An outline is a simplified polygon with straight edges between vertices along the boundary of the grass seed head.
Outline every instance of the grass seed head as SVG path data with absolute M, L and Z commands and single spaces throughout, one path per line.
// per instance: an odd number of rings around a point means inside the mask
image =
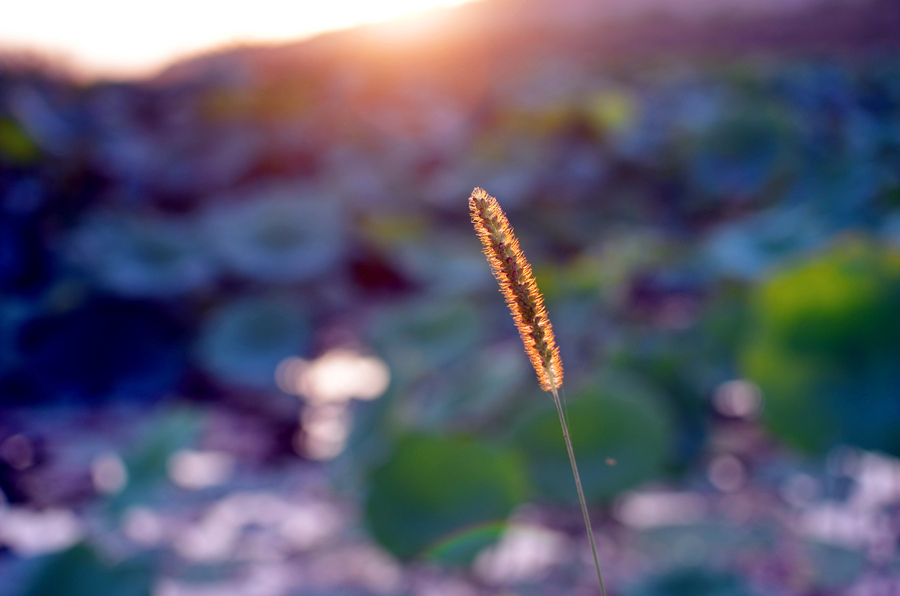
M 472 221 L 494 275 L 498 281 L 524 345 L 526 351 L 536 372 L 539 383 L 545 392 L 560 388 L 563 378 L 563 368 L 549 318 L 543 303 L 543 297 L 535 282 L 531 267 L 520 248 L 512 227 L 495 198 L 480 188 L 475 188 L 469 199 L 469 204 Z

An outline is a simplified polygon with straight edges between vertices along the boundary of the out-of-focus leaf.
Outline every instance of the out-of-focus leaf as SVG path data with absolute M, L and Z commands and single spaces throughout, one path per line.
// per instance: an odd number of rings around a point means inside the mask
M 198 343 L 198 355 L 204 366 L 223 382 L 254 387 L 274 387 L 275 369 L 284 358 L 302 353 L 306 349 L 310 333 L 307 321 L 300 309 L 292 300 L 285 298 L 247 298 L 225 305 L 211 315 L 205 325 Z
M 65 251 L 67 258 L 86 270 L 104 287 L 123 295 L 139 297 L 174 297 L 209 285 L 217 273 L 217 268 L 201 242 L 191 222 L 179 220 L 98 212 L 88 216 L 72 234 Z
M 471 302 L 462 300 L 449 300 L 429 297 L 425 300 L 403 305 L 383 313 L 374 321 L 369 332 L 371 342 L 385 358 L 398 379 L 403 380 L 416 378 L 420 375 L 440 368 L 463 357 L 477 348 L 483 336 L 484 326 L 479 314 L 480 310 L 472 306 Z
M 638 548 L 644 555 L 662 565 L 672 565 L 690 563 L 698 563 L 712 559 L 721 561 L 721 557 L 730 558 L 769 552 L 777 546 L 778 528 L 772 525 L 759 523 L 755 524 L 739 525 L 716 519 L 706 519 L 694 523 L 684 524 L 663 525 L 647 529 L 641 532 L 636 542 Z
M 781 271 L 757 290 L 752 303 L 753 324 L 740 356 L 745 374 L 761 386 L 765 400 L 764 415 L 770 430 L 793 446 L 811 451 L 822 451 L 838 441 L 900 455 L 900 437 L 895 430 L 900 422 L 900 403 L 897 399 L 897 388 L 900 384 L 900 369 L 896 366 L 900 353 L 900 253 L 857 238 L 840 243 L 821 256 Z
M 577 457 L 585 495 L 590 500 L 608 500 L 625 490 L 660 475 L 672 447 L 673 423 L 661 397 L 635 379 L 621 373 L 602 375 L 596 383 L 580 389 L 567 406 L 567 416 L 572 443 Z M 547 406 L 527 418 L 515 431 L 515 442 L 526 456 L 533 482 L 540 496 L 553 501 L 572 503 L 577 499 L 569 462 L 556 410 L 548 400 Z
M 48 556 L 42 565 L 38 567 L 36 575 L 32 583 L 23 591 L 22 596 L 147 596 L 151 594 L 154 581 L 153 567 L 146 561 L 140 560 L 125 561 L 114 564 L 104 560 L 91 548 L 83 543 L 66 551 Z
M 37 160 L 40 154 L 40 150 L 27 133 L 16 121 L 8 118 L 0 119 L 0 157 L 17 164 L 30 164 Z
M 341 214 L 335 201 L 319 197 L 311 197 L 301 190 L 290 187 L 264 187 L 230 202 L 219 202 L 205 214 L 205 229 L 214 250 L 229 268 L 240 275 L 263 282 L 289 282 L 304 281 L 326 272 L 335 267 L 341 254 L 345 232 Z
M 484 261 L 484 257 L 475 238 L 439 235 L 432 232 L 426 242 L 406 243 L 395 251 L 399 262 L 416 283 L 421 284 L 430 294 L 450 298 L 457 296 L 469 295 L 493 282 Z
M 526 497 L 527 485 L 518 456 L 510 450 L 492 447 L 464 437 L 442 437 L 411 434 L 402 437 L 390 459 L 370 474 L 370 491 L 365 508 L 368 525 L 376 539 L 391 552 L 400 558 L 411 558 L 431 549 L 431 555 L 439 560 L 454 562 L 467 562 L 482 547 L 495 537 L 496 533 L 482 531 L 486 527 L 502 523 L 515 505 Z M 465 540 L 470 531 L 479 539 Z
M 754 102 L 752 106 L 748 105 L 736 109 L 726 118 L 719 122 L 704 135 L 693 160 L 692 169 L 693 179 L 701 193 L 711 197 L 742 200 L 753 199 L 790 164 L 790 147 L 793 136 L 792 123 L 786 113 L 775 104 Z
M 673 432 L 675 436 L 670 463 L 683 468 L 689 465 L 699 453 L 707 437 L 708 396 L 718 384 L 734 377 L 731 371 L 732 354 L 724 349 L 709 331 L 712 321 L 708 318 L 702 322 L 702 326 L 683 331 L 662 333 L 656 332 L 646 334 L 632 333 L 629 343 L 623 343 L 607 353 L 607 360 L 612 367 L 632 372 L 663 392 L 671 412 L 678 419 Z M 735 324 L 736 314 L 732 311 L 728 311 L 729 324 Z
M 688 567 L 675 569 L 658 575 L 638 584 L 632 586 L 623 593 L 627 596 L 751 596 L 752 592 L 739 577 L 731 574 L 699 567 Z
M 817 588 L 829 590 L 839 589 L 847 586 L 853 582 L 866 566 L 866 558 L 863 553 L 845 548 L 816 542 L 809 542 L 806 546 L 806 551 L 815 574 L 812 581 Z
M 533 373 L 519 340 L 478 350 L 473 350 L 457 362 L 433 371 L 411 386 L 407 396 L 400 405 L 401 416 L 406 424 L 416 428 L 434 430 L 474 429 L 482 423 L 497 419 L 505 408 L 510 405 L 525 380 L 533 382 Z
M 158 489 L 167 479 L 169 458 L 177 451 L 191 446 L 197 438 L 203 419 L 197 411 L 184 407 L 162 411 L 152 422 L 147 436 L 131 455 L 126 456 L 124 461 L 127 473 L 127 483 L 122 491 L 110 500 L 109 506 L 112 511 L 119 512 L 132 505 L 152 501 Z
M 723 275 L 737 279 L 754 280 L 758 279 L 784 260 L 806 253 L 819 246 L 826 240 L 829 231 L 818 211 L 808 204 L 785 208 L 777 208 L 761 212 L 753 216 L 737 222 L 719 226 L 707 239 L 704 252 L 704 259 L 714 270 Z
M 601 134 L 611 132 L 623 132 L 633 126 L 639 115 L 640 106 L 637 98 L 627 91 L 620 89 L 611 89 L 593 94 L 585 103 L 585 115 L 591 127 Z

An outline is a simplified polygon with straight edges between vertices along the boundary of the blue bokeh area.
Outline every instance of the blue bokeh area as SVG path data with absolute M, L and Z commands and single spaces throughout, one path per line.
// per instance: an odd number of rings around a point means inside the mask
M 86 80 L 34 55 L 0 54 L 0 596 L 526 596 L 599 593 L 556 410 L 538 384 L 471 225 L 466 198 L 477 185 L 504 207 L 543 292 L 565 368 L 563 396 L 609 596 L 887 596 L 900 586 L 900 26 L 900 8 L 890 0 L 700 3 L 557 0 L 485 0 L 444 12 L 440 22 L 375 25 L 289 44 L 212 50 L 139 80 Z

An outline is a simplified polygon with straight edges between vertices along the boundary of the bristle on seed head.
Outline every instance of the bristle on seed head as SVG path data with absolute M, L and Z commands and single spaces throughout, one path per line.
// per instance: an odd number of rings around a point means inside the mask
M 469 205 L 472 221 L 494 275 L 498 281 L 524 345 L 525 350 L 531 361 L 542 389 L 546 391 L 553 391 L 562 385 L 563 369 L 550 321 L 543 303 L 543 298 L 535 282 L 531 267 L 520 248 L 512 227 L 495 198 L 480 188 L 475 188 L 469 199 Z

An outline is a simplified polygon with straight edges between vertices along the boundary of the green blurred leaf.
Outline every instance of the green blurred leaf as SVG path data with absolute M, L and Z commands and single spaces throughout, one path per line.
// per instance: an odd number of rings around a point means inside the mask
M 132 560 L 114 564 L 104 560 L 91 548 L 84 544 L 79 544 L 68 550 L 47 557 L 40 567 L 32 584 L 25 589 L 22 596 L 150 596 L 155 575 L 151 566 L 146 560 Z
M 12 119 L 6 118 L 0 119 L 0 157 L 3 157 L 16 164 L 30 164 L 36 161 L 40 156 L 40 152 L 37 146 L 18 122 Z
M 510 450 L 491 447 L 465 437 L 440 437 L 416 434 L 409 434 L 400 439 L 390 459 L 370 475 L 370 492 L 365 508 L 368 524 L 375 538 L 386 548 L 400 558 L 410 558 L 423 553 L 430 548 L 431 554 L 441 560 L 441 544 L 449 539 L 456 547 L 443 549 L 452 562 L 468 561 L 486 541 L 476 540 L 467 545 L 461 539 L 467 530 L 478 530 L 504 520 L 515 506 L 525 498 L 527 485 L 518 456 Z
M 426 551 L 426 555 L 429 559 L 457 565 L 467 565 L 478 552 L 496 542 L 506 529 L 505 521 L 467 528 L 448 537 L 434 545 Z
M 197 437 L 203 422 L 203 416 L 198 411 L 185 407 L 162 411 L 152 423 L 148 435 L 132 455 L 125 457 L 128 481 L 123 491 L 111 499 L 109 506 L 111 511 L 120 512 L 131 505 L 149 502 L 160 486 L 168 480 L 168 460 L 172 454 L 193 444 Z
M 900 350 L 900 253 L 856 237 L 841 242 L 822 255 L 783 270 L 757 289 L 751 303 L 753 324 L 739 356 L 744 374 L 761 385 L 765 400 L 764 413 L 769 429 L 794 447 L 820 453 L 838 441 L 900 455 L 900 436 L 895 431 L 900 422 L 900 404 L 896 389 L 900 384 L 900 370 L 896 365 Z
M 689 567 L 672 570 L 656 576 L 631 587 L 625 591 L 625 596 L 750 596 L 752 593 L 739 577 L 731 574 L 698 567 Z
M 568 425 L 586 496 L 589 500 L 608 500 L 625 490 L 660 475 L 672 447 L 673 422 L 660 397 L 637 380 L 621 373 L 602 375 L 598 382 L 581 389 L 567 408 Z M 543 498 L 558 502 L 575 503 L 577 498 L 568 457 L 555 407 L 549 404 L 532 415 L 515 430 L 515 441 L 526 456 L 535 487 Z

